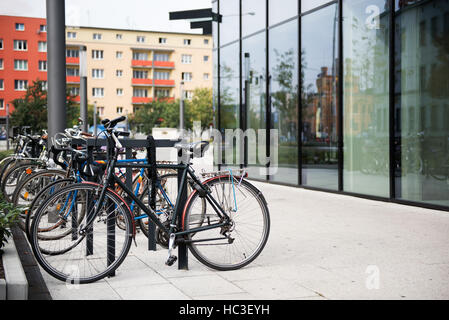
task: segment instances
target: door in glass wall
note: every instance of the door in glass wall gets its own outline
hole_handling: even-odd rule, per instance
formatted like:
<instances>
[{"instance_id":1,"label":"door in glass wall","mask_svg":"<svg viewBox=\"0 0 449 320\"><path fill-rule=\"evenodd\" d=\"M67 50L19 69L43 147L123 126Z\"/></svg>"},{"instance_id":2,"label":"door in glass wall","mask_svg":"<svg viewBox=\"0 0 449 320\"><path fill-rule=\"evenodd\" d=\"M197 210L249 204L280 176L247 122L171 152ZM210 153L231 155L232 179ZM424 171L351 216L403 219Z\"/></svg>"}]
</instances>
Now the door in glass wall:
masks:
<instances>
[{"instance_id":1,"label":"door in glass wall","mask_svg":"<svg viewBox=\"0 0 449 320\"><path fill-rule=\"evenodd\" d=\"M266 179L266 165L268 161L266 157L266 63L266 46L265 31L242 40L242 59L244 76L242 78L242 86L243 106L246 118L246 134L248 141L245 146L246 148L248 171L250 176L262 179Z\"/></svg>"},{"instance_id":2,"label":"door in glass wall","mask_svg":"<svg viewBox=\"0 0 449 320\"><path fill-rule=\"evenodd\" d=\"M344 109L343 114L344 154L343 186L345 191L385 197L389 197L389 35L389 24L388 1L384 0L355 0L351 1L343 1L343 71Z\"/></svg>"},{"instance_id":3,"label":"door in glass wall","mask_svg":"<svg viewBox=\"0 0 449 320\"><path fill-rule=\"evenodd\" d=\"M275 27L269 30L269 65L270 83L271 109L271 124L273 139L277 138L276 144L270 144L270 180L294 184L298 184L298 40L298 20L296 19Z\"/></svg>"},{"instance_id":4,"label":"door in glass wall","mask_svg":"<svg viewBox=\"0 0 449 320\"><path fill-rule=\"evenodd\" d=\"M401 199L447 206L449 205L449 0L435 0L433 1L397 1L396 5L395 64L396 68L395 105L398 117L397 139L400 148L395 155L400 169L397 175L396 184L396 196Z\"/></svg>"},{"instance_id":5,"label":"door in glass wall","mask_svg":"<svg viewBox=\"0 0 449 320\"><path fill-rule=\"evenodd\" d=\"M239 115L240 111L240 93L239 56L239 42L220 48L220 104L220 129L222 137L222 164L233 167L235 163L237 149L234 146L232 139L225 139L227 129L229 132L241 127L240 126L240 119Z\"/></svg>"},{"instance_id":6,"label":"door in glass wall","mask_svg":"<svg viewBox=\"0 0 449 320\"><path fill-rule=\"evenodd\" d=\"M338 9L336 3L319 10L302 16L302 50L301 54L302 72L301 76L302 80L301 94L302 104L302 184L319 188L338 189L338 137L337 118L338 44Z\"/></svg>"}]
</instances>

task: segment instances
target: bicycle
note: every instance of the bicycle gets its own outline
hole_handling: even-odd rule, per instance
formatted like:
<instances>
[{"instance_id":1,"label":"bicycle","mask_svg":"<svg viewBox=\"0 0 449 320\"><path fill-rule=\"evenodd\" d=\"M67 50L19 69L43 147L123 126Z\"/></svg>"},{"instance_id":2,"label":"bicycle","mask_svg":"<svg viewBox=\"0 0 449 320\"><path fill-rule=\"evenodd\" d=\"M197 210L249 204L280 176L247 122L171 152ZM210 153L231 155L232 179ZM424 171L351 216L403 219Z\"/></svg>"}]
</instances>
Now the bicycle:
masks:
<instances>
[{"instance_id":1,"label":"bicycle","mask_svg":"<svg viewBox=\"0 0 449 320\"><path fill-rule=\"evenodd\" d=\"M72 184L59 190L44 201L37 210L30 229L31 247L38 263L51 275L60 280L75 283L90 283L101 279L109 275L117 269L126 257L136 233L135 222L128 204L113 188L116 184L161 230L168 245L168 257L165 265L172 266L177 258L172 252L179 243L185 243L193 255L202 263L209 267L219 270L234 270L246 266L260 255L268 239L270 224L269 212L265 199L260 191L241 176L220 172L203 182L195 175L190 162L193 155L203 155L208 147L208 142L201 142L193 144L177 144L178 152L188 156L185 162L178 164L164 164L156 166L152 164L117 164L118 151L122 146L117 136L125 134L114 130L115 124L127 118L120 117L105 124L105 132L108 143L108 161L105 175L101 184L88 182ZM163 224L158 218L154 204L147 206L114 173L115 167L137 167L150 169L152 179L158 179L155 174L156 168L180 170L181 181L173 214L168 225ZM58 223L62 218L71 231L71 235L55 241L40 241L37 229ZM182 193L188 182L187 178L191 178L193 191L183 208L179 208ZM68 216L65 217L54 211L68 199L72 199ZM86 208L83 221L79 224L77 217L81 208ZM46 255L42 249L51 248L53 253L57 248L57 254ZM123 229L116 226L117 217L123 222ZM202 198L208 206L204 211Z\"/></svg>"}]
</instances>

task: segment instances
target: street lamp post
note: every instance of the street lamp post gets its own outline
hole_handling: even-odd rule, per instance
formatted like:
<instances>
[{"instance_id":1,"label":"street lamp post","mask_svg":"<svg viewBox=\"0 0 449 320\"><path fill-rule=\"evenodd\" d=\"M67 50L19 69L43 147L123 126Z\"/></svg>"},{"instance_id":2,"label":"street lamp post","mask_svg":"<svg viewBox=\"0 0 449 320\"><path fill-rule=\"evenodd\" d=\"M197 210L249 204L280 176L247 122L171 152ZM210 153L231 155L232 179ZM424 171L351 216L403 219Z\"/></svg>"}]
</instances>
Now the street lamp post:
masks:
<instances>
[{"instance_id":1,"label":"street lamp post","mask_svg":"<svg viewBox=\"0 0 449 320\"><path fill-rule=\"evenodd\" d=\"M8 151L9 149L9 103L7 103L6 106L6 147Z\"/></svg>"},{"instance_id":2,"label":"street lamp post","mask_svg":"<svg viewBox=\"0 0 449 320\"><path fill-rule=\"evenodd\" d=\"M181 93L180 100L180 122L179 126L180 130L180 135L181 139L183 137L184 125L184 91L183 87L184 83L185 82L181 81L180 86L180 95Z\"/></svg>"},{"instance_id":3,"label":"street lamp post","mask_svg":"<svg viewBox=\"0 0 449 320\"><path fill-rule=\"evenodd\" d=\"M80 118L83 120L82 129L86 133L88 130L88 114L87 91L87 46L83 46L79 48L80 66L80 71L79 69L80 75Z\"/></svg>"}]
</instances>

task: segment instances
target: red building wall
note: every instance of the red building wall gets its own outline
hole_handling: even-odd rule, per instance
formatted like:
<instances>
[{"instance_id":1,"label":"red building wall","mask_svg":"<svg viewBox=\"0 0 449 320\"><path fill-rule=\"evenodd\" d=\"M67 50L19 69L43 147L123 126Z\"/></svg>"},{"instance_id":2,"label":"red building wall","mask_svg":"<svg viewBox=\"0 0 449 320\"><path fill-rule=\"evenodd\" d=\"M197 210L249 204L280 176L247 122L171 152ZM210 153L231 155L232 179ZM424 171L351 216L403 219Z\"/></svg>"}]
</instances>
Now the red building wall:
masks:
<instances>
[{"instance_id":1,"label":"red building wall","mask_svg":"<svg viewBox=\"0 0 449 320\"><path fill-rule=\"evenodd\" d=\"M0 69L0 79L3 79L3 90L0 89L0 97L4 102L4 108L0 110L0 117L5 117L6 113L6 104L9 103L11 113L13 109L11 101L14 99L23 97L26 91L18 91L14 90L14 80L27 80L29 87L35 80L47 80L47 72L39 71L39 60L47 61L47 52L38 52L38 41L46 41L47 32L40 32L40 25L46 25L46 19L42 18L35 18L12 16L8 16L0 15L0 39L3 40L3 49L0 49L0 59L3 59L3 69ZM14 59L28 60L28 71L20 71L14 70ZM14 51L14 40L27 40L27 51ZM25 31L16 31L16 23L23 23L25 27Z\"/></svg>"}]
</instances>

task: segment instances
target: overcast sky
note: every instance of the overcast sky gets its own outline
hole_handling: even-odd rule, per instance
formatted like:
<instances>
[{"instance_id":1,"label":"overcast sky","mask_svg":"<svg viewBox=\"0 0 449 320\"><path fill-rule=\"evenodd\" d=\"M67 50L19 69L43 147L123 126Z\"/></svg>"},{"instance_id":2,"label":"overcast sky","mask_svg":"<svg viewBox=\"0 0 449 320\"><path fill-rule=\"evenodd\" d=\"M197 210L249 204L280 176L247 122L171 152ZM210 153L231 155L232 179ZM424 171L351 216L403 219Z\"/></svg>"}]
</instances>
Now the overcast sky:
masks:
<instances>
[{"instance_id":1,"label":"overcast sky","mask_svg":"<svg viewBox=\"0 0 449 320\"><path fill-rule=\"evenodd\" d=\"M126 29L147 30L178 32L200 33L202 29L190 29L190 23L187 21L169 21L169 12L174 11L209 8L211 7L211 0L97 0L65 0L66 12L66 25L102 27ZM0 15L12 15L34 17L46 17L46 0L0 0Z\"/></svg>"}]
</instances>

